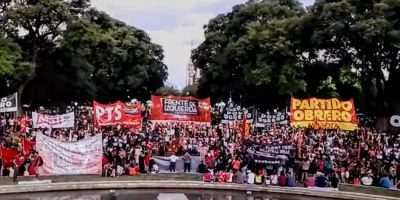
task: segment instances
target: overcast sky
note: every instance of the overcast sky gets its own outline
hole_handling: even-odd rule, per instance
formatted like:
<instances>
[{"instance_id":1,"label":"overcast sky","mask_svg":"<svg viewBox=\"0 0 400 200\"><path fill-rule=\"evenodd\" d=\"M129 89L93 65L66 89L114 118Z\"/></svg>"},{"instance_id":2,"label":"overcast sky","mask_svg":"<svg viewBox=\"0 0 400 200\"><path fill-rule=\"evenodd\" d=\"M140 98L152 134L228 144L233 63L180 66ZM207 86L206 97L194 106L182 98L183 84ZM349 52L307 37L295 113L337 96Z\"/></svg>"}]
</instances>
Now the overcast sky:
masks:
<instances>
[{"instance_id":1,"label":"overcast sky","mask_svg":"<svg viewBox=\"0 0 400 200\"><path fill-rule=\"evenodd\" d=\"M191 41L193 41L195 48L204 39L202 27L212 18L221 13L229 12L234 5L246 2L248 0L92 0L92 5L98 9L106 12L113 17L123 21L128 24L144 30L149 34L153 42L163 46L165 58L164 62L168 67L169 76L167 83L182 89L185 86L186 78L186 66L190 60L191 46ZM311 4L315 0L300 0L305 5Z\"/></svg>"}]
</instances>

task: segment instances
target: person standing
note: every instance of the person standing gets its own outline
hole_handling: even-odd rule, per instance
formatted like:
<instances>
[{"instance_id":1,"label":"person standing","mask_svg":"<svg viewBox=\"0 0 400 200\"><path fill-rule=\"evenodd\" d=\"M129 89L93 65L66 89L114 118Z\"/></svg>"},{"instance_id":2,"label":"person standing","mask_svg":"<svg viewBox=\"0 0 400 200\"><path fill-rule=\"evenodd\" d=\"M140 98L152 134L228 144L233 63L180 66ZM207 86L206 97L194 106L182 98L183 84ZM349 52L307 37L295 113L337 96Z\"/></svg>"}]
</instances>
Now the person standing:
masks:
<instances>
[{"instance_id":1,"label":"person standing","mask_svg":"<svg viewBox=\"0 0 400 200\"><path fill-rule=\"evenodd\" d=\"M186 152L183 157L184 163L184 170L185 174L187 170L190 174L191 164L191 155L187 152Z\"/></svg>"},{"instance_id":2,"label":"person standing","mask_svg":"<svg viewBox=\"0 0 400 200\"><path fill-rule=\"evenodd\" d=\"M178 159L177 155L176 157L175 154L172 154L169 159L170 159L170 172L175 172L176 168L176 163Z\"/></svg>"}]
</instances>

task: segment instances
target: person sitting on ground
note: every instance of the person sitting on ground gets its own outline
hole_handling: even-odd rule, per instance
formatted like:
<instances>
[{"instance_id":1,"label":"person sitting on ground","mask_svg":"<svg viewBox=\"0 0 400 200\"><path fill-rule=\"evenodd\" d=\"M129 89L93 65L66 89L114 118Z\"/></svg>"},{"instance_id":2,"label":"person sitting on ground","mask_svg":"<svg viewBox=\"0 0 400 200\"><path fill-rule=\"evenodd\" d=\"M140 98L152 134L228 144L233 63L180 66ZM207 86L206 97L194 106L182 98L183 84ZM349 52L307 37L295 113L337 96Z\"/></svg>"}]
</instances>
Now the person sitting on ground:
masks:
<instances>
[{"instance_id":1,"label":"person sitting on ground","mask_svg":"<svg viewBox=\"0 0 400 200\"><path fill-rule=\"evenodd\" d=\"M265 184L267 185L271 185L271 180L270 176L266 176L268 177L265 177Z\"/></svg>"},{"instance_id":2,"label":"person sitting on ground","mask_svg":"<svg viewBox=\"0 0 400 200\"><path fill-rule=\"evenodd\" d=\"M332 188L338 188L339 181L339 177L337 173L335 173L331 176L330 181L329 179Z\"/></svg>"},{"instance_id":3,"label":"person sitting on ground","mask_svg":"<svg viewBox=\"0 0 400 200\"><path fill-rule=\"evenodd\" d=\"M217 174L217 179L219 183L223 183L225 180L225 172L223 171L218 171Z\"/></svg>"},{"instance_id":4,"label":"person sitting on ground","mask_svg":"<svg viewBox=\"0 0 400 200\"><path fill-rule=\"evenodd\" d=\"M247 179L247 183L250 184L254 184L255 178L255 174L250 170L247 171L248 174Z\"/></svg>"},{"instance_id":5,"label":"person sitting on ground","mask_svg":"<svg viewBox=\"0 0 400 200\"><path fill-rule=\"evenodd\" d=\"M368 174L362 178L361 181L362 185L369 186L371 186L373 182L373 179L371 174Z\"/></svg>"},{"instance_id":6,"label":"person sitting on ground","mask_svg":"<svg viewBox=\"0 0 400 200\"><path fill-rule=\"evenodd\" d=\"M272 174L270 177L271 181L271 185L278 185L278 178L277 174Z\"/></svg>"},{"instance_id":7,"label":"person sitting on ground","mask_svg":"<svg viewBox=\"0 0 400 200\"><path fill-rule=\"evenodd\" d=\"M388 177L388 175L384 174L386 175L383 175L380 181L380 184L382 188L391 188L392 186L391 182Z\"/></svg>"},{"instance_id":8,"label":"person sitting on ground","mask_svg":"<svg viewBox=\"0 0 400 200\"><path fill-rule=\"evenodd\" d=\"M308 175L304 182L304 187L314 187L315 185L315 180L312 174L308 174Z\"/></svg>"},{"instance_id":9,"label":"person sitting on ground","mask_svg":"<svg viewBox=\"0 0 400 200\"><path fill-rule=\"evenodd\" d=\"M295 187L295 182L294 178L289 171L287 174L287 186L290 187Z\"/></svg>"},{"instance_id":10,"label":"person sitting on ground","mask_svg":"<svg viewBox=\"0 0 400 200\"><path fill-rule=\"evenodd\" d=\"M255 177L255 184L259 185L263 185L262 184L264 181L264 177L261 173L257 173L257 175Z\"/></svg>"},{"instance_id":11,"label":"person sitting on ground","mask_svg":"<svg viewBox=\"0 0 400 200\"><path fill-rule=\"evenodd\" d=\"M206 165L202 162L204 161L201 161L197 168L197 173L206 173L207 171Z\"/></svg>"},{"instance_id":12,"label":"person sitting on ground","mask_svg":"<svg viewBox=\"0 0 400 200\"><path fill-rule=\"evenodd\" d=\"M203 180L205 182L213 182L213 177L210 171L208 169L206 173L204 173Z\"/></svg>"},{"instance_id":13,"label":"person sitting on ground","mask_svg":"<svg viewBox=\"0 0 400 200\"><path fill-rule=\"evenodd\" d=\"M227 172L225 174L225 182L232 183L233 179L233 175L232 170L229 171L228 169Z\"/></svg>"},{"instance_id":14,"label":"person sitting on ground","mask_svg":"<svg viewBox=\"0 0 400 200\"><path fill-rule=\"evenodd\" d=\"M278 185L282 187L287 186L287 180L286 176L285 176L283 171L281 171L280 176L278 178Z\"/></svg>"},{"instance_id":15,"label":"person sitting on ground","mask_svg":"<svg viewBox=\"0 0 400 200\"><path fill-rule=\"evenodd\" d=\"M327 180L323 173L319 173L321 172L317 173L317 176L315 182L316 186L322 188L326 187L326 182Z\"/></svg>"},{"instance_id":16,"label":"person sitting on ground","mask_svg":"<svg viewBox=\"0 0 400 200\"><path fill-rule=\"evenodd\" d=\"M137 167L135 167L132 163L129 168L129 175L132 176L136 176L139 170L138 171Z\"/></svg>"},{"instance_id":17,"label":"person sitting on ground","mask_svg":"<svg viewBox=\"0 0 400 200\"><path fill-rule=\"evenodd\" d=\"M400 189L400 181L398 181L396 188L399 189Z\"/></svg>"},{"instance_id":18,"label":"person sitting on ground","mask_svg":"<svg viewBox=\"0 0 400 200\"><path fill-rule=\"evenodd\" d=\"M240 170L235 174L235 182L238 184L243 184L244 183L243 174Z\"/></svg>"}]
</instances>

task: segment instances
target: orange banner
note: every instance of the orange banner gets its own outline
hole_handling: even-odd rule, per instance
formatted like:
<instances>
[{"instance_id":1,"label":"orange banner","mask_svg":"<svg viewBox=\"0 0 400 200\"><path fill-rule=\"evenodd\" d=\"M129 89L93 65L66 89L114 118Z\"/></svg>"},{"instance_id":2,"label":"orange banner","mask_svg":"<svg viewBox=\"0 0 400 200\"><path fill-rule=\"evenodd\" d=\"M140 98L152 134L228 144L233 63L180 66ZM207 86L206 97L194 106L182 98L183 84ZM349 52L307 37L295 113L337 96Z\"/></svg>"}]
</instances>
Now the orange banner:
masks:
<instances>
[{"instance_id":1,"label":"orange banner","mask_svg":"<svg viewBox=\"0 0 400 200\"><path fill-rule=\"evenodd\" d=\"M189 97L167 96L162 97L160 96L152 96L151 99L152 100L151 117L152 120L165 120L182 121L205 122L211 122L211 113L210 98L202 99L198 99L193 97L187 96Z\"/></svg>"},{"instance_id":2,"label":"orange banner","mask_svg":"<svg viewBox=\"0 0 400 200\"><path fill-rule=\"evenodd\" d=\"M290 125L294 127L312 127L318 129L331 129L352 130L356 129L358 123L354 103L352 99L345 101L340 101L338 98L326 99L311 98L307 99L298 99L293 97L291 98L290 115Z\"/></svg>"}]
</instances>

